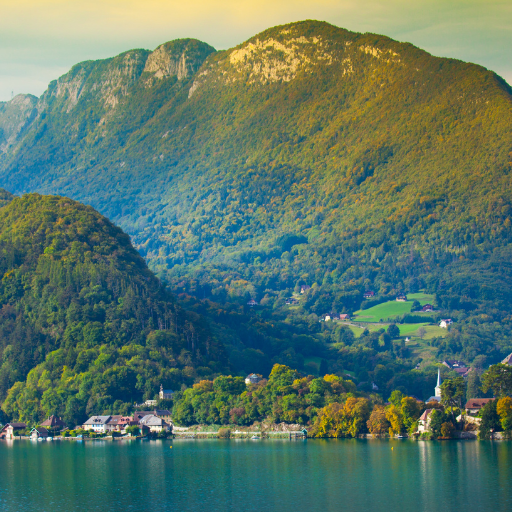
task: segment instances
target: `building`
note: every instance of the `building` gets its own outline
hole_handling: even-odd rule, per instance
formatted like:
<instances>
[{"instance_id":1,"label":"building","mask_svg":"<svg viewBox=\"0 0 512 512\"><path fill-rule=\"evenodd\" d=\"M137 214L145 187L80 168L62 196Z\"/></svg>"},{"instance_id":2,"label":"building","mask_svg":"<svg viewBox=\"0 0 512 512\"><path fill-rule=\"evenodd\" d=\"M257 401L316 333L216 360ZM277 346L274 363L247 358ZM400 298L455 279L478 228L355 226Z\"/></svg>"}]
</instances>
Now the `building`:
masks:
<instances>
[{"instance_id":1,"label":"building","mask_svg":"<svg viewBox=\"0 0 512 512\"><path fill-rule=\"evenodd\" d=\"M151 432L155 432L157 433L163 431L167 431L171 430L169 424L162 419L157 417L152 414L144 416L139 423L143 430L147 429Z\"/></svg>"},{"instance_id":2,"label":"building","mask_svg":"<svg viewBox=\"0 0 512 512\"><path fill-rule=\"evenodd\" d=\"M297 299L293 297L290 297L286 299L286 305L298 305L299 303L298 299Z\"/></svg>"},{"instance_id":3,"label":"building","mask_svg":"<svg viewBox=\"0 0 512 512\"><path fill-rule=\"evenodd\" d=\"M49 430L59 430L59 431L65 428L66 424L62 421L60 417L57 417L52 415L46 420L42 423L41 422L41 427L44 427Z\"/></svg>"},{"instance_id":4,"label":"building","mask_svg":"<svg viewBox=\"0 0 512 512\"><path fill-rule=\"evenodd\" d=\"M440 321L439 326L439 327L447 329L449 325L450 325L454 322L450 319L444 319Z\"/></svg>"},{"instance_id":5,"label":"building","mask_svg":"<svg viewBox=\"0 0 512 512\"><path fill-rule=\"evenodd\" d=\"M350 314L340 314L339 316L339 320L344 321L350 320Z\"/></svg>"},{"instance_id":6,"label":"building","mask_svg":"<svg viewBox=\"0 0 512 512\"><path fill-rule=\"evenodd\" d=\"M406 302L407 300L407 296L405 294L401 293L397 295L396 300L397 301L402 302Z\"/></svg>"},{"instance_id":7,"label":"building","mask_svg":"<svg viewBox=\"0 0 512 512\"><path fill-rule=\"evenodd\" d=\"M462 368L466 368L466 364L458 360L445 360L441 363L445 366L450 369Z\"/></svg>"},{"instance_id":8,"label":"building","mask_svg":"<svg viewBox=\"0 0 512 512\"><path fill-rule=\"evenodd\" d=\"M312 288L308 285L302 285L300 291L301 294L303 294L309 291Z\"/></svg>"},{"instance_id":9,"label":"building","mask_svg":"<svg viewBox=\"0 0 512 512\"><path fill-rule=\"evenodd\" d=\"M495 399L493 398L475 398L467 401L465 408L467 414L476 414L489 402Z\"/></svg>"},{"instance_id":10,"label":"building","mask_svg":"<svg viewBox=\"0 0 512 512\"><path fill-rule=\"evenodd\" d=\"M374 297L375 296L375 292L371 291L366 291L363 295L364 299L370 299Z\"/></svg>"},{"instance_id":11,"label":"building","mask_svg":"<svg viewBox=\"0 0 512 512\"><path fill-rule=\"evenodd\" d=\"M172 423L171 412L168 410L164 410L156 409L153 414L157 417L162 419L168 423Z\"/></svg>"},{"instance_id":12,"label":"building","mask_svg":"<svg viewBox=\"0 0 512 512\"><path fill-rule=\"evenodd\" d=\"M113 428L108 426L108 425L112 418L112 416L92 416L81 426L85 430L91 430L98 433L105 433Z\"/></svg>"},{"instance_id":13,"label":"building","mask_svg":"<svg viewBox=\"0 0 512 512\"><path fill-rule=\"evenodd\" d=\"M108 422L107 427L109 431L121 432L125 431L127 426L137 424L133 421L133 417L129 416L112 416L111 420Z\"/></svg>"},{"instance_id":14,"label":"building","mask_svg":"<svg viewBox=\"0 0 512 512\"><path fill-rule=\"evenodd\" d=\"M418 420L418 432L422 433L430 430L430 422L431 418L430 416L432 412L435 409L426 409L422 414Z\"/></svg>"},{"instance_id":15,"label":"building","mask_svg":"<svg viewBox=\"0 0 512 512\"><path fill-rule=\"evenodd\" d=\"M161 384L160 389L159 396L160 400L172 400L173 396L173 390L164 390L162 385ZM157 403L153 404L156 405L156 404Z\"/></svg>"},{"instance_id":16,"label":"building","mask_svg":"<svg viewBox=\"0 0 512 512\"><path fill-rule=\"evenodd\" d=\"M427 304L422 307L422 312L433 312L434 310L433 305L429 304Z\"/></svg>"},{"instance_id":17,"label":"building","mask_svg":"<svg viewBox=\"0 0 512 512\"><path fill-rule=\"evenodd\" d=\"M9 423L4 426L0 432L0 439L12 440L17 436L22 435L22 431L24 431L28 426L24 423L21 422L17 423Z\"/></svg>"},{"instance_id":18,"label":"building","mask_svg":"<svg viewBox=\"0 0 512 512\"><path fill-rule=\"evenodd\" d=\"M253 374L249 374L245 379L245 381L246 385L255 384L259 383L262 379L262 376L258 374L252 373Z\"/></svg>"},{"instance_id":19,"label":"building","mask_svg":"<svg viewBox=\"0 0 512 512\"><path fill-rule=\"evenodd\" d=\"M256 300L252 299L248 301L247 304L249 307L253 307L258 305L258 302Z\"/></svg>"},{"instance_id":20,"label":"building","mask_svg":"<svg viewBox=\"0 0 512 512\"><path fill-rule=\"evenodd\" d=\"M430 402L435 401L439 403L441 400L441 385L442 383L440 375L440 369L438 369L438 375L437 384L435 388L435 395L430 397L427 401L427 403Z\"/></svg>"},{"instance_id":21,"label":"building","mask_svg":"<svg viewBox=\"0 0 512 512\"><path fill-rule=\"evenodd\" d=\"M37 427L39 428L33 428L30 433L30 436L31 440L36 440L40 438L46 439L46 438L50 436L46 428L42 427Z\"/></svg>"},{"instance_id":22,"label":"building","mask_svg":"<svg viewBox=\"0 0 512 512\"><path fill-rule=\"evenodd\" d=\"M158 404L158 400L146 400L143 405L151 407L156 406Z\"/></svg>"},{"instance_id":23,"label":"building","mask_svg":"<svg viewBox=\"0 0 512 512\"><path fill-rule=\"evenodd\" d=\"M325 321L329 321L331 320L331 316L329 315L325 315L324 320Z\"/></svg>"},{"instance_id":24,"label":"building","mask_svg":"<svg viewBox=\"0 0 512 512\"><path fill-rule=\"evenodd\" d=\"M501 364L509 365L512 366L512 353L511 353L503 360L502 360Z\"/></svg>"}]
</instances>

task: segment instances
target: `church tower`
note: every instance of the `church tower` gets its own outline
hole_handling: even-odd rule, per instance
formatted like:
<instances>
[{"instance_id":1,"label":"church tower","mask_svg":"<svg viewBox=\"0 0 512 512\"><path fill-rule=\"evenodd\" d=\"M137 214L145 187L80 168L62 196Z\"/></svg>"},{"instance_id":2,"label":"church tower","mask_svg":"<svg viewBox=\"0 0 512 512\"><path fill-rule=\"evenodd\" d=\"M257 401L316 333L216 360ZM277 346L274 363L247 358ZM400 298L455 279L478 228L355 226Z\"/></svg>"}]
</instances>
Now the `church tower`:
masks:
<instances>
[{"instance_id":1,"label":"church tower","mask_svg":"<svg viewBox=\"0 0 512 512\"><path fill-rule=\"evenodd\" d=\"M437 397L441 398L441 384L440 369L438 369L438 375L437 384L435 388L435 397Z\"/></svg>"}]
</instances>

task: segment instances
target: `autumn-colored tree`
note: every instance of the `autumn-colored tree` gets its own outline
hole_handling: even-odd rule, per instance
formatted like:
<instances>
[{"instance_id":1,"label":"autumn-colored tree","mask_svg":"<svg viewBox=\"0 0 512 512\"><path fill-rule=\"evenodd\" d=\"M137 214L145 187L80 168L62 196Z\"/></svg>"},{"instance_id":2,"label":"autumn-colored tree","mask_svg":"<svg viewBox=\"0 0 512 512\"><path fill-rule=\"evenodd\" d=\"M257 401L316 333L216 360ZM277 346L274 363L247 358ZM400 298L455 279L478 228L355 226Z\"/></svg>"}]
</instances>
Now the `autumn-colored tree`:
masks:
<instances>
[{"instance_id":1,"label":"autumn-colored tree","mask_svg":"<svg viewBox=\"0 0 512 512\"><path fill-rule=\"evenodd\" d=\"M386 417L386 410L384 406L380 405L375 405L368 421L367 422L367 427L370 433L375 434L384 434L388 432L390 427L390 423Z\"/></svg>"},{"instance_id":2,"label":"autumn-colored tree","mask_svg":"<svg viewBox=\"0 0 512 512\"><path fill-rule=\"evenodd\" d=\"M451 438L453 434L454 430L454 425L450 422L443 422L441 426L441 436L444 438Z\"/></svg>"},{"instance_id":3,"label":"autumn-colored tree","mask_svg":"<svg viewBox=\"0 0 512 512\"><path fill-rule=\"evenodd\" d=\"M364 398L349 397L344 404L333 403L326 406L320 411L315 425L316 437L355 437L366 430L366 424L370 415L369 405L369 401Z\"/></svg>"},{"instance_id":4,"label":"autumn-colored tree","mask_svg":"<svg viewBox=\"0 0 512 512\"><path fill-rule=\"evenodd\" d=\"M386 418L390 424L389 431L389 435L399 434L404 431L403 418L401 411L399 408L392 404L386 408L385 414Z\"/></svg>"},{"instance_id":5,"label":"autumn-colored tree","mask_svg":"<svg viewBox=\"0 0 512 512\"><path fill-rule=\"evenodd\" d=\"M508 431L512 430L512 397L505 397L498 400L497 407L497 412L499 416L502 427L504 431Z\"/></svg>"}]
</instances>

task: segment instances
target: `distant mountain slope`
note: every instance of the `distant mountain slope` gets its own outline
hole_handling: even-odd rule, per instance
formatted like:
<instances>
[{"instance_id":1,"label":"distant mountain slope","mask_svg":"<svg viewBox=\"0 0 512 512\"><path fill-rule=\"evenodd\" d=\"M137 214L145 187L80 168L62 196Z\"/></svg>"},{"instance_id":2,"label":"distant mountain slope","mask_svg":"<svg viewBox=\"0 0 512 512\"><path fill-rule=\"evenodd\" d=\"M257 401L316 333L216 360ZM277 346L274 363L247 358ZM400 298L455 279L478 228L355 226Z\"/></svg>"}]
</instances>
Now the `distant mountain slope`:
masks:
<instances>
[{"instance_id":1,"label":"distant mountain slope","mask_svg":"<svg viewBox=\"0 0 512 512\"><path fill-rule=\"evenodd\" d=\"M311 296L305 308L311 312L358 309L366 287L382 291L428 289L465 297L466 302L487 297L508 308L512 291L508 265L511 239L512 99L510 87L497 75L481 67L450 59L436 58L419 49L378 35L353 33L322 22L307 21L269 29L233 49L220 52L192 39L165 44L153 53L136 49L109 60L79 64L53 84L37 103L38 115L4 155L0 180L15 192L31 190L65 194L89 203L127 230L150 265L178 287L203 295L221 297L265 297L275 302L280 292L301 284L316 284L322 293Z\"/></svg>"},{"instance_id":2,"label":"distant mountain slope","mask_svg":"<svg viewBox=\"0 0 512 512\"><path fill-rule=\"evenodd\" d=\"M102 410L145 398L153 398L160 384L176 389L183 384L191 384L197 376L224 370L226 361L223 346L215 340L206 322L196 314L183 311L161 285L132 246L127 235L91 208L64 197L30 194L12 200L0 209L0 330L0 402L7 415L36 421L51 413L66 415L69 422L80 421L93 410Z\"/></svg>"}]
</instances>

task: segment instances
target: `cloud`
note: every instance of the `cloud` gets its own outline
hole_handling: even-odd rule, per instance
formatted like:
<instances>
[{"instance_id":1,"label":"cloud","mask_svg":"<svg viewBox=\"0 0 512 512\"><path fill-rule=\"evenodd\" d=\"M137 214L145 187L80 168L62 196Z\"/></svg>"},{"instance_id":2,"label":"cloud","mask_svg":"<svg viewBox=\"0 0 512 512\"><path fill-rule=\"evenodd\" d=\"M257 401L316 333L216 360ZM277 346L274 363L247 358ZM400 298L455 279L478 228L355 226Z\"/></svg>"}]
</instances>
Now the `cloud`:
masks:
<instances>
[{"instance_id":1,"label":"cloud","mask_svg":"<svg viewBox=\"0 0 512 512\"><path fill-rule=\"evenodd\" d=\"M509 49L512 45L512 3L508 0L345 0L219 0L164 0L2 0L2 14L0 20L0 100L9 98L11 90L41 94L50 75L68 68L81 60L104 58L132 48L142 47L152 49L163 42L180 37L196 37L220 49L232 47L261 31L275 25L303 19L321 19L350 30L376 32L404 41L408 41L436 55L454 57L479 63L497 71L510 80L512 73Z\"/></svg>"}]
</instances>

